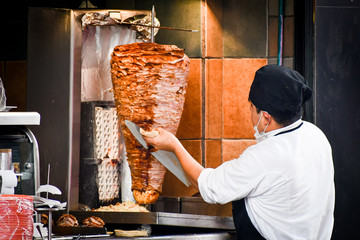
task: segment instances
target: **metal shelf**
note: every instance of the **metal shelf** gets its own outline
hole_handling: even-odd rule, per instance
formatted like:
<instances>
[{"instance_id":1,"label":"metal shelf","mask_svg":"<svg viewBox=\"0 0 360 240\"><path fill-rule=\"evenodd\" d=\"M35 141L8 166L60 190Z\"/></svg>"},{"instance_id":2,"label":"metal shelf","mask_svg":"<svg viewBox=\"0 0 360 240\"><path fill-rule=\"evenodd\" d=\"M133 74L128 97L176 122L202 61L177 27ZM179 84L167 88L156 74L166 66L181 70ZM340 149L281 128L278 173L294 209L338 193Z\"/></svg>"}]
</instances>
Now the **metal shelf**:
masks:
<instances>
[{"instance_id":1,"label":"metal shelf","mask_svg":"<svg viewBox=\"0 0 360 240\"><path fill-rule=\"evenodd\" d=\"M36 112L0 112L0 125L40 125L40 114Z\"/></svg>"}]
</instances>

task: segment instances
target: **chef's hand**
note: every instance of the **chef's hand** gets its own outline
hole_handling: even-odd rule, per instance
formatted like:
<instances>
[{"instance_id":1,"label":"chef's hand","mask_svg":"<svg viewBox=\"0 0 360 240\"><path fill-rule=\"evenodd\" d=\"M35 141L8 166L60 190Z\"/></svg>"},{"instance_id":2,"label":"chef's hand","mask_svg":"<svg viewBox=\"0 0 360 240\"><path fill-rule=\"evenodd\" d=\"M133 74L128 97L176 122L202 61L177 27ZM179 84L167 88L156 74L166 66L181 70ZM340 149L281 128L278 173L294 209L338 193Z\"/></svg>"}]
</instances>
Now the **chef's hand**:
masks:
<instances>
[{"instance_id":1,"label":"chef's hand","mask_svg":"<svg viewBox=\"0 0 360 240\"><path fill-rule=\"evenodd\" d=\"M151 145L155 148L160 150L164 150L174 152L179 160L182 167L185 172L189 178L190 181L195 188L198 188L197 180L201 172L204 168L190 155L177 138L171 133L161 128L156 129L159 134L152 132L148 133L148 137L143 134L143 138L147 143L147 144Z\"/></svg>"},{"instance_id":2,"label":"chef's hand","mask_svg":"<svg viewBox=\"0 0 360 240\"><path fill-rule=\"evenodd\" d=\"M178 139L171 133L161 128L157 128L156 131L160 134L153 134L153 132L147 133L142 133L143 138L147 143L147 144L152 146L156 149L160 150L164 150L174 152L176 148L176 146L180 143Z\"/></svg>"}]
</instances>

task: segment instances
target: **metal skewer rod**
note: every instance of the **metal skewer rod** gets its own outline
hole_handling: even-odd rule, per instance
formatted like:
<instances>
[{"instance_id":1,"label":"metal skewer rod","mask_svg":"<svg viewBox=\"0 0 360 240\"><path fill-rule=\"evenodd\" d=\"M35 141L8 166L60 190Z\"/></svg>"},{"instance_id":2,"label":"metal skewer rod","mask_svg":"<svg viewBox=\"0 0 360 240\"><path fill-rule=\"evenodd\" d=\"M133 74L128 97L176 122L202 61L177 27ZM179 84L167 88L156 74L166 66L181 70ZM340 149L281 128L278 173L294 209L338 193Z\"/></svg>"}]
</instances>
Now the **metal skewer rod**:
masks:
<instances>
[{"instance_id":1,"label":"metal skewer rod","mask_svg":"<svg viewBox=\"0 0 360 240\"><path fill-rule=\"evenodd\" d=\"M49 162L48 166L47 181L48 186L49 185L50 171L50 166L51 166ZM46 195L46 199L48 199L48 193L49 193L47 189Z\"/></svg>"},{"instance_id":2,"label":"metal skewer rod","mask_svg":"<svg viewBox=\"0 0 360 240\"><path fill-rule=\"evenodd\" d=\"M120 24L129 25L133 25L146 27L155 28L170 30L184 31L191 32L198 32L198 30L185 29L175 28L170 27L154 26L142 24L138 24L132 23L121 22Z\"/></svg>"},{"instance_id":3,"label":"metal skewer rod","mask_svg":"<svg viewBox=\"0 0 360 240\"><path fill-rule=\"evenodd\" d=\"M154 5L152 6L151 21L151 26L153 26L154 26L155 10ZM154 43L154 28L152 27L151 30L151 43Z\"/></svg>"}]
</instances>

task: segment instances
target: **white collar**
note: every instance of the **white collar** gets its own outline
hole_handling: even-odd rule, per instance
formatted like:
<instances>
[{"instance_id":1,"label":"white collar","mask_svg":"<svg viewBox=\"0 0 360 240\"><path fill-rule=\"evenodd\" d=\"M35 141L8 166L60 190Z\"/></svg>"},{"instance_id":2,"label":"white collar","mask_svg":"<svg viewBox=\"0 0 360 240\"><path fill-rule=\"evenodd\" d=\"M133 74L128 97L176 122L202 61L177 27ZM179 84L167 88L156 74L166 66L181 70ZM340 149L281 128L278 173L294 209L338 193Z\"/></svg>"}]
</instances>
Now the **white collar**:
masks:
<instances>
[{"instance_id":1,"label":"white collar","mask_svg":"<svg viewBox=\"0 0 360 240\"><path fill-rule=\"evenodd\" d=\"M304 122L300 119L285 127L273 130L269 132L264 133L258 141L259 142L260 142L270 137L274 136L279 133L290 130L299 126L299 125L303 123Z\"/></svg>"}]
</instances>

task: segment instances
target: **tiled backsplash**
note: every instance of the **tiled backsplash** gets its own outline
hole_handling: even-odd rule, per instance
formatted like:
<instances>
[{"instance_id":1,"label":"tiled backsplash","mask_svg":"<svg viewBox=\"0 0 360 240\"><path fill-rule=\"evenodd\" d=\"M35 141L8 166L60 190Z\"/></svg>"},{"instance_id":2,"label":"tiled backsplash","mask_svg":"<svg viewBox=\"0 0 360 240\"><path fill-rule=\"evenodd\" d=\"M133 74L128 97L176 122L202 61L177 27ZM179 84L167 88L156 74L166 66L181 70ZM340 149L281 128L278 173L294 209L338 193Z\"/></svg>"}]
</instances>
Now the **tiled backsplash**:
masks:
<instances>
[{"instance_id":1,"label":"tiled backsplash","mask_svg":"<svg viewBox=\"0 0 360 240\"><path fill-rule=\"evenodd\" d=\"M182 118L177 136L196 160L202 163L204 167L216 168L222 163L239 157L246 148L256 143L253 136L254 132L250 117L248 95L256 70L265 65L277 63L278 39L278 19L277 15L278 1L272 0L240 1L234 0L203 0L200 10L192 10L192 13L201 13L202 17L183 18L181 23L187 25L186 21L196 21L201 18L201 31L202 41L201 46L202 58L194 58L194 52L188 51L185 45L185 51L191 58L189 86ZM294 49L293 36L294 32L293 0L287 0L286 4L284 26L283 64L292 67ZM191 196L196 193L195 189L187 188L170 173L168 173L165 180L163 196ZM186 9L185 5L192 1L183 1L180 9ZM176 25L180 24L172 18L170 22ZM158 40L162 42L166 41L159 34ZM175 31L178 38L183 37ZM198 39L198 36L190 36L186 36ZM168 24L165 18L163 25ZM175 6L176 1L172 1Z\"/></svg>"},{"instance_id":2,"label":"tiled backsplash","mask_svg":"<svg viewBox=\"0 0 360 240\"><path fill-rule=\"evenodd\" d=\"M179 128L177 134L178 137L182 139L202 139L202 117L203 113L202 104L202 59L198 59L192 58L190 62L190 68L188 86L185 101L183 114L181 119Z\"/></svg>"},{"instance_id":3,"label":"tiled backsplash","mask_svg":"<svg viewBox=\"0 0 360 240\"><path fill-rule=\"evenodd\" d=\"M223 121L222 113L223 105L223 59L205 59L206 64L205 67L206 71L205 76L205 129L205 138L210 139L221 139L223 134L223 127L222 129Z\"/></svg>"},{"instance_id":4,"label":"tiled backsplash","mask_svg":"<svg viewBox=\"0 0 360 240\"><path fill-rule=\"evenodd\" d=\"M206 57L223 57L223 33L222 26L223 16L223 12L222 6L223 0L214 0L212 1L204 1L203 9L204 16L202 17L205 26L203 27L204 33L203 33L205 41L204 48L204 52Z\"/></svg>"},{"instance_id":5,"label":"tiled backsplash","mask_svg":"<svg viewBox=\"0 0 360 240\"><path fill-rule=\"evenodd\" d=\"M236 58L238 59L224 59L223 74L223 138L229 138L248 139L253 138L253 131L250 119L250 106L248 98L250 87L257 69L258 69L267 63L267 59Z\"/></svg>"}]
</instances>

